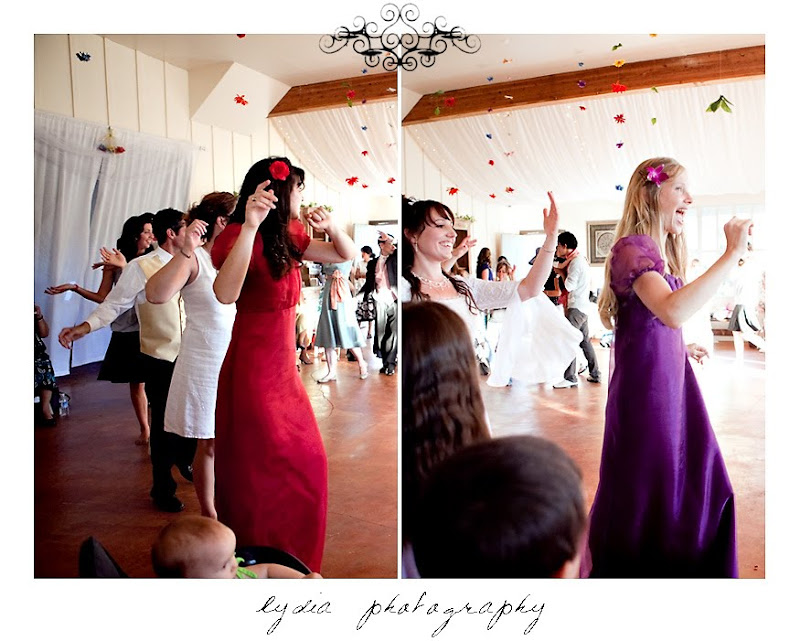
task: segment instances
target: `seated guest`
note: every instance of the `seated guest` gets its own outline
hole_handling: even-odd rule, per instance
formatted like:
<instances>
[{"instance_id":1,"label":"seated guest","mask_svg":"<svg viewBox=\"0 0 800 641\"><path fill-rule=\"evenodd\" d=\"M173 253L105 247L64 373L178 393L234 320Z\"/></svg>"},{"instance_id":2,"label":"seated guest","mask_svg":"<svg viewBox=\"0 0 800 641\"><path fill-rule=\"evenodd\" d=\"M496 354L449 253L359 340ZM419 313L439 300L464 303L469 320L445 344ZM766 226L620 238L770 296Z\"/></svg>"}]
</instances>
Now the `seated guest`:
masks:
<instances>
[{"instance_id":1,"label":"seated guest","mask_svg":"<svg viewBox=\"0 0 800 641\"><path fill-rule=\"evenodd\" d=\"M151 549L151 556L154 570L159 578L167 578L322 578L319 574L313 573L305 575L298 571L279 564L266 563L253 565L246 569L239 567L235 552L236 538L232 530L217 520L203 516L187 516L177 518L162 529Z\"/></svg>"},{"instance_id":2,"label":"seated guest","mask_svg":"<svg viewBox=\"0 0 800 641\"><path fill-rule=\"evenodd\" d=\"M577 578L586 524L586 519L580 473L574 462L554 443L532 436L512 436L474 444L455 453L432 470L422 490L411 540L419 576L428 578Z\"/></svg>"}]
</instances>

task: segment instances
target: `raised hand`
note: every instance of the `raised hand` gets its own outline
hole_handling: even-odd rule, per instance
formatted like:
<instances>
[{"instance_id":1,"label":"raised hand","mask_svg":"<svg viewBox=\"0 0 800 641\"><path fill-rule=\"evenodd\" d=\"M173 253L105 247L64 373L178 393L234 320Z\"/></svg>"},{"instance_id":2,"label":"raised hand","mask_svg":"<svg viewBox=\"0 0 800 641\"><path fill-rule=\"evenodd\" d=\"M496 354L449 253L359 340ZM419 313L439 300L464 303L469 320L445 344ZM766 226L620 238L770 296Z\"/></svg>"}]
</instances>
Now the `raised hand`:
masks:
<instances>
[{"instance_id":1,"label":"raised hand","mask_svg":"<svg viewBox=\"0 0 800 641\"><path fill-rule=\"evenodd\" d=\"M108 249L104 247L100 248L101 261L93 264L91 269L104 268L123 268L127 265L127 261L122 253L117 249Z\"/></svg>"},{"instance_id":2,"label":"raised hand","mask_svg":"<svg viewBox=\"0 0 800 641\"><path fill-rule=\"evenodd\" d=\"M312 228L319 231L328 231L334 224L331 214L321 206L317 206L306 210L303 214Z\"/></svg>"},{"instance_id":3,"label":"raised hand","mask_svg":"<svg viewBox=\"0 0 800 641\"><path fill-rule=\"evenodd\" d=\"M558 234L558 229L559 217L557 207L552 192L548 191L547 194L550 201L550 208L543 208L543 229L548 236Z\"/></svg>"},{"instance_id":4,"label":"raised hand","mask_svg":"<svg viewBox=\"0 0 800 641\"><path fill-rule=\"evenodd\" d=\"M203 242L202 238L206 233L208 225L205 221L198 219L194 219L187 228L184 238L182 250L187 254L191 255L197 247L199 247Z\"/></svg>"},{"instance_id":5,"label":"raised hand","mask_svg":"<svg viewBox=\"0 0 800 641\"><path fill-rule=\"evenodd\" d=\"M752 233L753 223L751 219L741 219L734 216L723 227L727 245L726 252L731 254L737 259L745 256L747 250L748 236Z\"/></svg>"},{"instance_id":6,"label":"raised hand","mask_svg":"<svg viewBox=\"0 0 800 641\"><path fill-rule=\"evenodd\" d=\"M267 180L258 185L254 193L248 197L245 212L245 224L251 226L258 227L266 218L270 210L275 209L278 199L271 190L266 189L271 181Z\"/></svg>"},{"instance_id":7,"label":"raised hand","mask_svg":"<svg viewBox=\"0 0 800 641\"><path fill-rule=\"evenodd\" d=\"M687 345L687 349L689 356L698 362L702 364L705 358L708 357L708 350L704 347L696 343L692 343Z\"/></svg>"},{"instance_id":8,"label":"raised hand","mask_svg":"<svg viewBox=\"0 0 800 641\"><path fill-rule=\"evenodd\" d=\"M453 257L458 258L463 256L468 253L469 249L473 248L477 243L477 239L471 237L468 235L453 249L452 253Z\"/></svg>"}]
</instances>

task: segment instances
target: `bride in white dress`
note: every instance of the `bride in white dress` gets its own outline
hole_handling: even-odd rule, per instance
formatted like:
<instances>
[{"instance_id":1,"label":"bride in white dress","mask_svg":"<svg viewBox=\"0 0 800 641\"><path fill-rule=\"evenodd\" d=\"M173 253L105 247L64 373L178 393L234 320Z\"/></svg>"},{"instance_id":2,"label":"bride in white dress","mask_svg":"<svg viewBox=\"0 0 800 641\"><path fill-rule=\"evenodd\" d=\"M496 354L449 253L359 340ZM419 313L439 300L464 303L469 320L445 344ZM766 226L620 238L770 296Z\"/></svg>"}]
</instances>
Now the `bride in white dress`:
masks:
<instances>
[{"instance_id":1,"label":"bride in white dress","mask_svg":"<svg viewBox=\"0 0 800 641\"><path fill-rule=\"evenodd\" d=\"M512 377L530 383L544 383L558 376L575 357L582 336L543 294L543 286L550 274L558 231L558 210L549 191L550 208L543 211L543 227L546 233L545 243L529 272L521 281L484 281L471 276L463 277L447 274L441 265L452 260L455 237L453 212L445 205L433 200L403 202L403 266L400 293L401 301L431 300L445 305L457 313L466 323L473 337L478 339L482 334L482 315L478 312L500 308L507 308L488 384L497 387L507 386Z\"/></svg>"},{"instance_id":2,"label":"bride in white dress","mask_svg":"<svg viewBox=\"0 0 800 641\"><path fill-rule=\"evenodd\" d=\"M186 313L186 324L169 391L165 416L165 430L184 437L197 439L197 449L193 464L194 483L202 515L217 518L214 503L214 457L215 411L219 372L229 344L236 310L235 304L224 305L218 302L213 291L213 285L217 272L212 265L210 253L216 237L224 229L237 200L228 192L215 192L205 196L201 202L189 211L190 224L187 228L184 245L165 266L150 278L146 287L147 300L153 303L164 303L180 291Z\"/></svg>"}]
</instances>

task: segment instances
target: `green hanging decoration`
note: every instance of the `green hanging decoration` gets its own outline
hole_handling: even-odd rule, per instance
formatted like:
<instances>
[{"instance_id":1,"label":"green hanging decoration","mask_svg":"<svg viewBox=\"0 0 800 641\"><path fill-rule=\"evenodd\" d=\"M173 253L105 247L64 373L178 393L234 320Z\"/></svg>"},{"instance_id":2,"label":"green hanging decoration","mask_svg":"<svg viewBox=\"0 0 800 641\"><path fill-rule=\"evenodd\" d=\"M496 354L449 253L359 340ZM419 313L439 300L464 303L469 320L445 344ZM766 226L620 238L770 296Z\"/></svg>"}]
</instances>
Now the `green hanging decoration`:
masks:
<instances>
[{"instance_id":1,"label":"green hanging decoration","mask_svg":"<svg viewBox=\"0 0 800 641\"><path fill-rule=\"evenodd\" d=\"M729 101L721 94L718 99L710 104L706 110L706 112L710 112L714 113L720 108L724 111L728 113L732 113L731 107L734 104Z\"/></svg>"}]
</instances>

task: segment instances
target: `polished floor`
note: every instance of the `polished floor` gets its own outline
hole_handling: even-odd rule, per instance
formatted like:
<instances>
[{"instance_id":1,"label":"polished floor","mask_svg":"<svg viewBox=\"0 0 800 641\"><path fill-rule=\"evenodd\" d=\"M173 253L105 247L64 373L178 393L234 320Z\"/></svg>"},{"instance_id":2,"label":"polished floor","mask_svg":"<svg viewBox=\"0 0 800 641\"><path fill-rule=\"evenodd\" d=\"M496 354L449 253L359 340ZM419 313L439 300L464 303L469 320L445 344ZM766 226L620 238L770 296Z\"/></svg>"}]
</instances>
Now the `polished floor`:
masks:
<instances>
[{"instance_id":1,"label":"polished floor","mask_svg":"<svg viewBox=\"0 0 800 641\"><path fill-rule=\"evenodd\" d=\"M70 415L51 428L34 428L35 490L34 527L34 577L78 577L78 552L81 541L95 535L131 577L153 577L149 549L159 529L176 516L156 510L148 496L152 472L146 448L134 445L138 430L128 396L128 386L96 381L98 364L75 368L70 375L59 379L60 388L71 396ZM329 464L329 505L326 544L321 573L326 577L397 577L397 376L389 377L379 374L380 360L370 359L370 377L359 381L357 364L341 359L337 382L321 385L314 382L325 370L324 360L301 366L301 376L312 403L326 447ZM187 505L184 514L200 514L193 486L174 471L180 499Z\"/></svg>"},{"instance_id":2,"label":"polished floor","mask_svg":"<svg viewBox=\"0 0 800 641\"><path fill-rule=\"evenodd\" d=\"M763 578L765 574L765 370L764 355L751 348L745 348L742 360L736 360L732 341L715 342L714 355L698 370L698 378L735 493L739 572L741 578ZM543 385L515 385L504 388L492 388L483 383L482 388L494 435L531 434L554 440L573 458L582 471L587 510L591 506L597 486L602 443L610 350L594 344L603 376L602 384L590 384L582 374L577 388L557 389Z\"/></svg>"}]
</instances>

